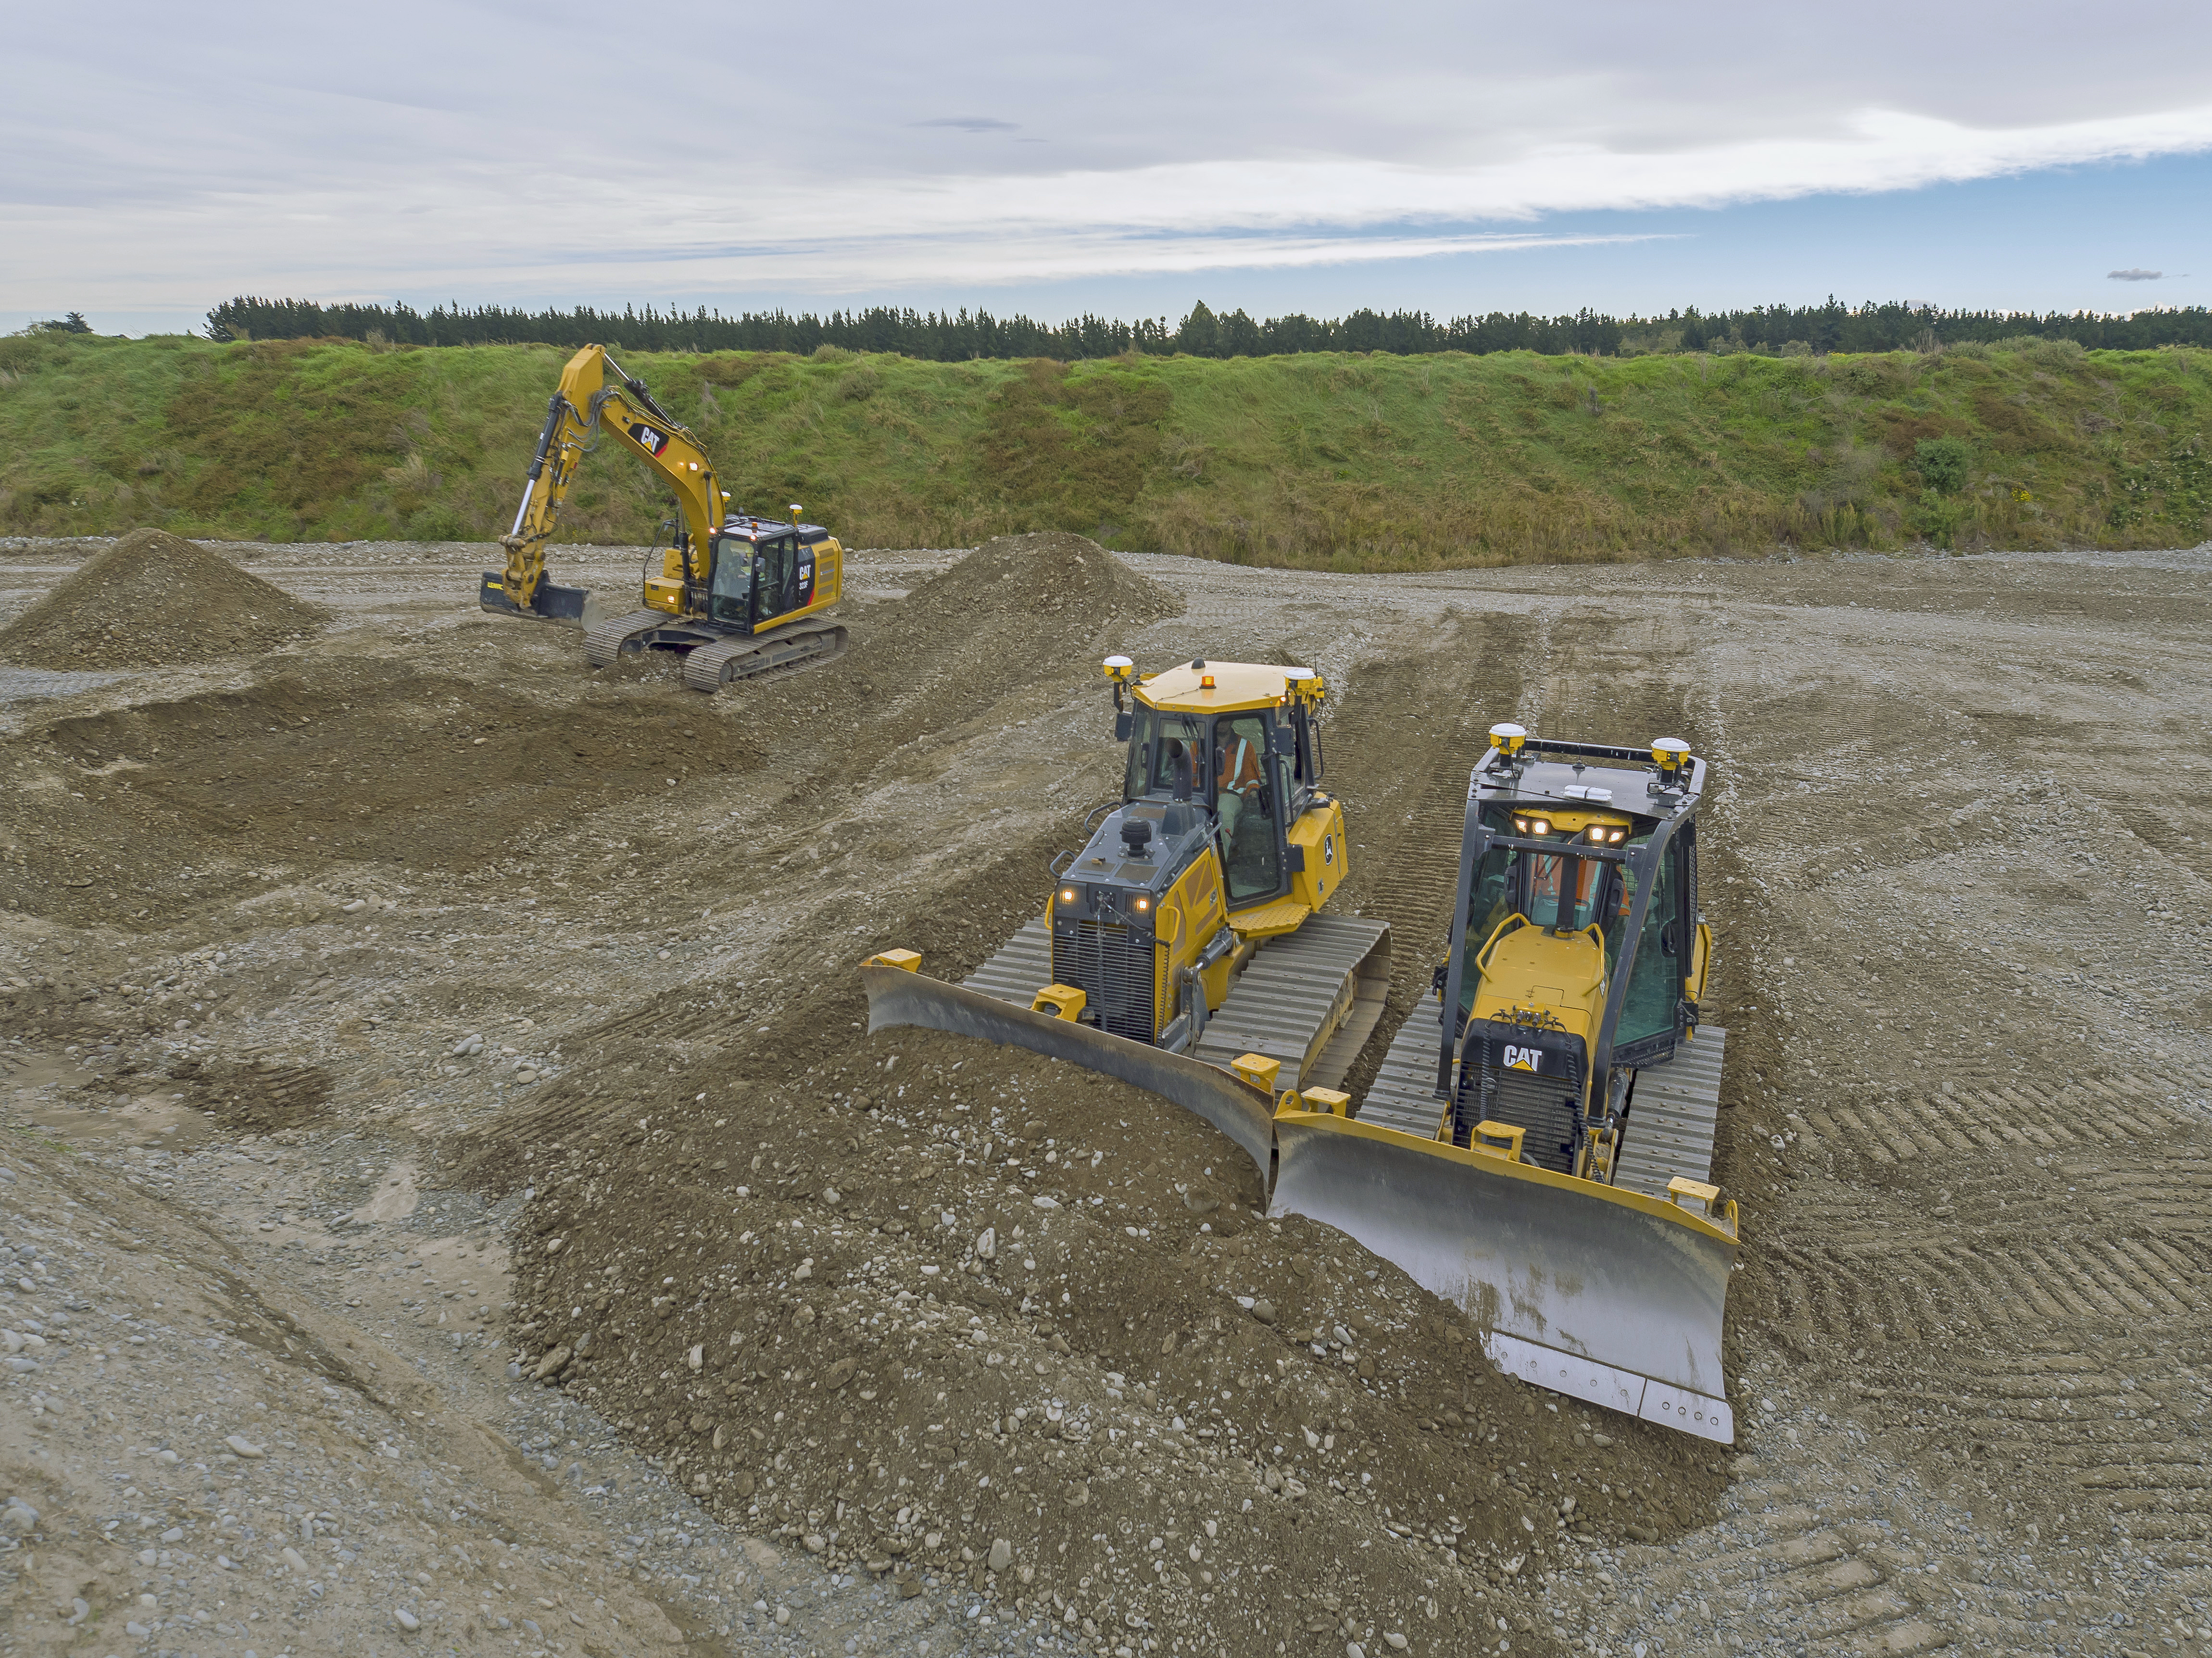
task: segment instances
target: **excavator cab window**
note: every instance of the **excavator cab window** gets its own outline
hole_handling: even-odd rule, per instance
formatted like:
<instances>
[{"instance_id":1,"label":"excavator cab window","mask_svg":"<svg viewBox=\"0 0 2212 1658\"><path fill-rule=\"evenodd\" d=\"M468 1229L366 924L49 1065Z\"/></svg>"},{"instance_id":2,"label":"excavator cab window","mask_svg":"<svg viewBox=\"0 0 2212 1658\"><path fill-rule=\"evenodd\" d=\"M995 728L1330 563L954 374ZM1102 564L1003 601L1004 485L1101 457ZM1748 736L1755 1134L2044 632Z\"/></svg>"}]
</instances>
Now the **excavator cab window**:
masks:
<instances>
[{"instance_id":1,"label":"excavator cab window","mask_svg":"<svg viewBox=\"0 0 2212 1658\"><path fill-rule=\"evenodd\" d=\"M757 544L753 562L754 580L753 620L762 621L782 615L795 607L794 586L798 564L796 536L786 535L764 538Z\"/></svg>"},{"instance_id":2,"label":"excavator cab window","mask_svg":"<svg viewBox=\"0 0 2212 1658\"><path fill-rule=\"evenodd\" d=\"M708 598L709 617L714 621L739 624L749 622L753 558L753 544L742 537L729 536L716 539Z\"/></svg>"}]
</instances>

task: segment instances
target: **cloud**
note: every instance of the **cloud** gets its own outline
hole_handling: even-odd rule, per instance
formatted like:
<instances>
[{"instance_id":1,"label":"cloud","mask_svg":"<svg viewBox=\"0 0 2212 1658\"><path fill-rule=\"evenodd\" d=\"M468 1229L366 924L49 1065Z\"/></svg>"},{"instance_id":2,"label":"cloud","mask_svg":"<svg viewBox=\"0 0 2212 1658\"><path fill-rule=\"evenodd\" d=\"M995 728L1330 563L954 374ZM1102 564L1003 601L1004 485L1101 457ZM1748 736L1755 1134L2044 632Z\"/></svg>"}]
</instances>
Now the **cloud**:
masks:
<instances>
[{"instance_id":1,"label":"cloud","mask_svg":"<svg viewBox=\"0 0 2212 1658\"><path fill-rule=\"evenodd\" d=\"M2108 271L2108 279L2126 282L2142 282L2160 280L2164 276L2164 272L2136 268Z\"/></svg>"},{"instance_id":2,"label":"cloud","mask_svg":"<svg viewBox=\"0 0 2212 1658\"><path fill-rule=\"evenodd\" d=\"M663 0L653 32L582 0L390 0L378 31L295 21L269 0L211 0L199 11L118 0L108 27L89 37L59 8L32 9L9 38L17 73L0 108L0 309L206 304L243 288L309 295L377 289L426 297L690 293L859 295L1118 275L1354 264L1616 240L1565 234L1561 217L1896 191L2060 168L2212 151L2212 110L2198 66L2212 40L2212 8L2109 0L2106 27L2083 35L2058 0L2022 0L1999 37L1968 0L1868 0L1859 28L1838 33L1729 0L1687 0L1679 26L1654 36L1626 0L1596 0L1569 22L1536 9L1374 0L1347 51L1340 15L1312 0L1284 0L1262 25L1237 9L1131 0L1108 32L1089 14L975 0L956 33L927 11L871 0L763 14L746 50L762 65L809 62L826 31L840 42L833 119L787 118L785 81L671 127L556 115L545 87L660 85L658 53L672 33L707 39L726 21L711 0ZM973 92L1000 114L939 112ZM1890 44L1906 23L1929 50L1899 55Z\"/></svg>"}]
</instances>

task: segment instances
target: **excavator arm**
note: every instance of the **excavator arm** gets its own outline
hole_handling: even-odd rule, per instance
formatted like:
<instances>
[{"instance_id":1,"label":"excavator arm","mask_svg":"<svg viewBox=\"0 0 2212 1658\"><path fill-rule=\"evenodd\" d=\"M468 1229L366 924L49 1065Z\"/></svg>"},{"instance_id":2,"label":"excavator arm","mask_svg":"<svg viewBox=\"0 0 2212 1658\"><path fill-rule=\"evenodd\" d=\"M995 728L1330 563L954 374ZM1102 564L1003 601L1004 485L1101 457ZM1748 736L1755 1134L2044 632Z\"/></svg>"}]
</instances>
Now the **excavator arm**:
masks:
<instances>
[{"instance_id":1,"label":"excavator arm","mask_svg":"<svg viewBox=\"0 0 2212 1658\"><path fill-rule=\"evenodd\" d=\"M510 532L500 540L507 557L503 572L484 575L479 602L485 610L551 620L580 621L586 597L584 590L558 586L545 580L544 551L583 459L595 448L594 432L605 432L634 452L675 491L680 511L679 530L658 580L647 580L647 604L680 612L684 587L708 580L708 533L722 522L724 497L706 452L696 437L660 408L642 382L626 374L601 345L586 345L568 362L554 394L529 471L526 490Z\"/></svg>"}]
</instances>

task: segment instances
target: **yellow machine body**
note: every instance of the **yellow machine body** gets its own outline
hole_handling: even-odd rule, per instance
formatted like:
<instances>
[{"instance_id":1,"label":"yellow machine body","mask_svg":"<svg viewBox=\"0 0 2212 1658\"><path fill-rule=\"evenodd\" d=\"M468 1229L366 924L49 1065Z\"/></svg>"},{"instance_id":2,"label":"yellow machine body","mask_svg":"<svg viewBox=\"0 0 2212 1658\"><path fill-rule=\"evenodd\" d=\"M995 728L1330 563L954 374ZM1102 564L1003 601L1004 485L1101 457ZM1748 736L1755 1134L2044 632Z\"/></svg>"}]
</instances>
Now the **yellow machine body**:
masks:
<instances>
[{"instance_id":1,"label":"yellow machine body","mask_svg":"<svg viewBox=\"0 0 2212 1658\"><path fill-rule=\"evenodd\" d=\"M546 579L545 552L583 461L605 435L642 461L674 495L678 513L672 543L658 557L658 570L643 577L641 601L644 608L705 629L709 635L761 635L815 617L837 603L842 594L842 548L833 536L801 534L795 508L789 531L799 535L806 576L796 603L768 612L753 596L733 604L734 581L716 566L726 559L755 560L757 546L786 528L780 521L732 517L712 462L696 435L662 410L642 382L624 374L599 344L577 350L563 368L530 471L527 487L510 532L500 541L507 556L503 571L484 576L481 599L486 610L561 620L580 620L584 597L580 590L558 587Z\"/></svg>"}]
</instances>

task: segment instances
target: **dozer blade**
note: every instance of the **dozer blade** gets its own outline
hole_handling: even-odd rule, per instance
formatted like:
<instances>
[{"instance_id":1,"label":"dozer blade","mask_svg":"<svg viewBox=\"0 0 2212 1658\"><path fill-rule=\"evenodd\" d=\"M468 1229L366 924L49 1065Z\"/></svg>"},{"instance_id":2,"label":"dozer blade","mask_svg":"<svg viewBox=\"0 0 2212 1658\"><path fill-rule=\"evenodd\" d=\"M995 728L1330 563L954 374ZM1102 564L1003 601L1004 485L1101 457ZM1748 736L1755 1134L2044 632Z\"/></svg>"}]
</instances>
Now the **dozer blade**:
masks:
<instances>
[{"instance_id":1,"label":"dozer blade","mask_svg":"<svg viewBox=\"0 0 2212 1658\"><path fill-rule=\"evenodd\" d=\"M870 962L860 969L870 1007L869 1032L904 1025L933 1028L1020 1047L1120 1078L1157 1093L1194 1113L1231 1139L1253 1159L1263 1193L1269 1177L1273 1140L1269 1097L1223 1069L1050 1015L1032 1011L983 993L926 976L917 971Z\"/></svg>"},{"instance_id":2,"label":"dozer blade","mask_svg":"<svg viewBox=\"0 0 2212 1658\"><path fill-rule=\"evenodd\" d=\"M502 572L485 572L481 578L479 607L487 611L542 620L581 623L589 590L562 586L547 581L539 582L534 604L526 607L514 602L507 593Z\"/></svg>"},{"instance_id":3,"label":"dozer blade","mask_svg":"<svg viewBox=\"0 0 2212 1658\"><path fill-rule=\"evenodd\" d=\"M1724 1397L1721 1336L1726 1294L1738 1248L1729 1227L1671 1202L1327 1114L1289 1112L1273 1122L1279 1159L1271 1214L1301 1214L1334 1227L1401 1267L1425 1289L1459 1305L1486 1330L1485 1350L1498 1368L1544 1388L1715 1441L1733 1443L1733 1414Z\"/></svg>"}]
</instances>

